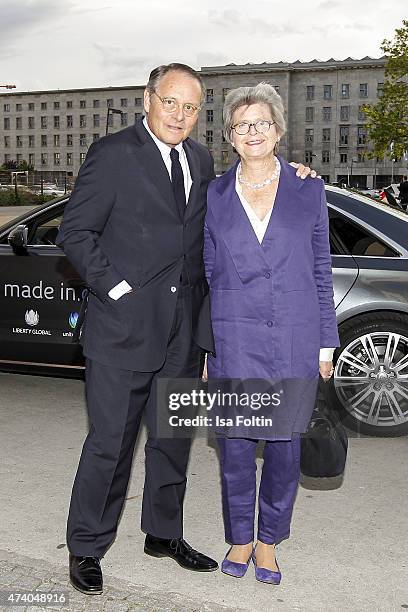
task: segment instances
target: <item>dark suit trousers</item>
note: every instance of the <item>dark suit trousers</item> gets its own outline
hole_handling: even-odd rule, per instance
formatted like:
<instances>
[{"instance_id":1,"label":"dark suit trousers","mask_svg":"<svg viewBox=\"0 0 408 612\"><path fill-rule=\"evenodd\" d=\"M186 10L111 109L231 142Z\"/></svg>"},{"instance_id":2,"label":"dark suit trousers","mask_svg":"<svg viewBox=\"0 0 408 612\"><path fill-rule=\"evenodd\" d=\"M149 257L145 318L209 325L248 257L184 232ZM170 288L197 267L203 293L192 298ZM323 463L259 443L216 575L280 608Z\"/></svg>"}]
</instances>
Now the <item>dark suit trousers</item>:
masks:
<instances>
[{"instance_id":1,"label":"dark suit trousers","mask_svg":"<svg viewBox=\"0 0 408 612\"><path fill-rule=\"evenodd\" d=\"M90 426L89 432L84 444L73 487L67 527L67 540L69 551L76 555L102 557L114 539L125 498L131 469L134 447L143 414L146 420L149 434L145 449L145 482L142 509L142 530L157 537L166 538L180 538L183 533L183 502L186 484L186 473L191 442L189 438L168 439L156 437L154 430L156 403L155 384L158 378L198 378L203 361L202 351L194 342L191 335L191 312L188 290L183 287L179 291L173 324L168 343L166 360L158 372L138 372L105 366L93 360L86 360L86 395Z\"/></svg>"}]
</instances>

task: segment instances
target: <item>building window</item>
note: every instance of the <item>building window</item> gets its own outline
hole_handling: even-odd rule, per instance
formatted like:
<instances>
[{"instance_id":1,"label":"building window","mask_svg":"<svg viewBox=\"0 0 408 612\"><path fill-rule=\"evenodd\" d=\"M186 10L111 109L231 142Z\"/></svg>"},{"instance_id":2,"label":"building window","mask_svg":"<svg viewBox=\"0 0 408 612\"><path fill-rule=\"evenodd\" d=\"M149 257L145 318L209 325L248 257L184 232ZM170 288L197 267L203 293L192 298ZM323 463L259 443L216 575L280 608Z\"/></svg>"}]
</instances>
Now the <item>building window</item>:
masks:
<instances>
[{"instance_id":1,"label":"building window","mask_svg":"<svg viewBox=\"0 0 408 612\"><path fill-rule=\"evenodd\" d=\"M4 104L3 107L4 112L9 112L10 110L10 104L8 103L6 104Z\"/></svg>"},{"instance_id":2,"label":"building window","mask_svg":"<svg viewBox=\"0 0 408 612\"><path fill-rule=\"evenodd\" d=\"M348 154L346 153L340 153L340 163L343 164L347 163L348 159Z\"/></svg>"},{"instance_id":3,"label":"building window","mask_svg":"<svg viewBox=\"0 0 408 612\"><path fill-rule=\"evenodd\" d=\"M10 154L5 154L4 157L4 163L7 164L10 160Z\"/></svg>"},{"instance_id":4,"label":"building window","mask_svg":"<svg viewBox=\"0 0 408 612\"><path fill-rule=\"evenodd\" d=\"M55 134L53 138L54 146L55 147L59 147L60 145L60 136L59 134Z\"/></svg>"},{"instance_id":5,"label":"building window","mask_svg":"<svg viewBox=\"0 0 408 612\"><path fill-rule=\"evenodd\" d=\"M113 99L109 98L111 99L107 99L106 102L106 104L108 108L111 107L113 107Z\"/></svg>"},{"instance_id":6,"label":"building window","mask_svg":"<svg viewBox=\"0 0 408 612\"><path fill-rule=\"evenodd\" d=\"M69 128L73 127L73 116L71 115L67 115L66 120L67 118L67 128Z\"/></svg>"},{"instance_id":7,"label":"building window","mask_svg":"<svg viewBox=\"0 0 408 612\"><path fill-rule=\"evenodd\" d=\"M281 86L277 85L272 86L274 87L275 91L279 94L280 88L280 87Z\"/></svg>"},{"instance_id":8,"label":"building window","mask_svg":"<svg viewBox=\"0 0 408 612\"><path fill-rule=\"evenodd\" d=\"M331 100L332 98L332 94L333 86L331 85L324 85L323 92L323 96L325 100Z\"/></svg>"},{"instance_id":9,"label":"building window","mask_svg":"<svg viewBox=\"0 0 408 612\"><path fill-rule=\"evenodd\" d=\"M80 119L79 126L82 128L86 127L86 115L80 115Z\"/></svg>"},{"instance_id":10,"label":"building window","mask_svg":"<svg viewBox=\"0 0 408 612\"><path fill-rule=\"evenodd\" d=\"M28 139L29 147L32 148L35 146L35 136L33 135L29 135Z\"/></svg>"},{"instance_id":11,"label":"building window","mask_svg":"<svg viewBox=\"0 0 408 612\"><path fill-rule=\"evenodd\" d=\"M358 146L361 146L366 144L366 130L365 126L358 126L357 131L357 142Z\"/></svg>"},{"instance_id":12,"label":"building window","mask_svg":"<svg viewBox=\"0 0 408 612\"><path fill-rule=\"evenodd\" d=\"M127 107L128 105L128 99L126 98L122 98L120 103L121 107Z\"/></svg>"},{"instance_id":13,"label":"building window","mask_svg":"<svg viewBox=\"0 0 408 612\"><path fill-rule=\"evenodd\" d=\"M361 152L357 154L357 163L364 163L366 159L366 154L362 152Z\"/></svg>"},{"instance_id":14,"label":"building window","mask_svg":"<svg viewBox=\"0 0 408 612\"><path fill-rule=\"evenodd\" d=\"M313 152L309 150L306 150L305 153L305 163L310 164L312 164L313 160Z\"/></svg>"},{"instance_id":15,"label":"building window","mask_svg":"<svg viewBox=\"0 0 408 612\"><path fill-rule=\"evenodd\" d=\"M54 101L54 110L56 110L60 109L60 102L58 101Z\"/></svg>"},{"instance_id":16,"label":"building window","mask_svg":"<svg viewBox=\"0 0 408 612\"><path fill-rule=\"evenodd\" d=\"M41 119L41 129L47 129L47 118L46 116L42 116Z\"/></svg>"},{"instance_id":17,"label":"building window","mask_svg":"<svg viewBox=\"0 0 408 612\"><path fill-rule=\"evenodd\" d=\"M71 101L67 101L66 105L68 109L69 108L73 108L73 102Z\"/></svg>"},{"instance_id":18,"label":"building window","mask_svg":"<svg viewBox=\"0 0 408 612\"><path fill-rule=\"evenodd\" d=\"M323 128L322 133L322 142L330 142L331 140L331 128Z\"/></svg>"},{"instance_id":19,"label":"building window","mask_svg":"<svg viewBox=\"0 0 408 612\"><path fill-rule=\"evenodd\" d=\"M29 111L33 111L35 110L35 106L34 103L30 102L32 103L28 103L28 109Z\"/></svg>"},{"instance_id":20,"label":"building window","mask_svg":"<svg viewBox=\"0 0 408 612\"><path fill-rule=\"evenodd\" d=\"M109 127L113 127L113 114L109 113L107 117L107 124Z\"/></svg>"},{"instance_id":21,"label":"building window","mask_svg":"<svg viewBox=\"0 0 408 612\"><path fill-rule=\"evenodd\" d=\"M67 146L73 146L73 135L71 134L67 134L66 141Z\"/></svg>"},{"instance_id":22,"label":"building window","mask_svg":"<svg viewBox=\"0 0 408 612\"><path fill-rule=\"evenodd\" d=\"M379 98L381 97L383 93L384 83L382 82L378 82L377 85L377 97Z\"/></svg>"},{"instance_id":23,"label":"building window","mask_svg":"<svg viewBox=\"0 0 408 612\"><path fill-rule=\"evenodd\" d=\"M228 94L230 90L229 88L223 88L223 101L225 101L225 99Z\"/></svg>"},{"instance_id":24,"label":"building window","mask_svg":"<svg viewBox=\"0 0 408 612\"><path fill-rule=\"evenodd\" d=\"M347 146L349 142L349 126L340 126L340 140L339 144L342 146Z\"/></svg>"},{"instance_id":25,"label":"building window","mask_svg":"<svg viewBox=\"0 0 408 612\"><path fill-rule=\"evenodd\" d=\"M28 157L29 157L29 165L32 167L36 166L35 165L35 155L34 153L30 153Z\"/></svg>"},{"instance_id":26,"label":"building window","mask_svg":"<svg viewBox=\"0 0 408 612\"><path fill-rule=\"evenodd\" d=\"M314 130L311 128L305 130L305 143L312 143L314 138Z\"/></svg>"},{"instance_id":27,"label":"building window","mask_svg":"<svg viewBox=\"0 0 408 612\"><path fill-rule=\"evenodd\" d=\"M100 136L98 133L94 133L93 136L93 142L97 142L95 141L99 140Z\"/></svg>"},{"instance_id":28,"label":"building window","mask_svg":"<svg viewBox=\"0 0 408 612\"><path fill-rule=\"evenodd\" d=\"M10 128L10 119L9 117L5 117L4 120L4 124L3 122L4 128L4 130L9 130Z\"/></svg>"},{"instance_id":29,"label":"building window","mask_svg":"<svg viewBox=\"0 0 408 612\"><path fill-rule=\"evenodd\" d=\"M315 86L313 85L310 85L306 86L306 99L309 100L313 100L315 96Z\"/></svg>"},{"instance_id":30,"label":"building window","mask_svg":"<svg viewBox=\"0 0 408 612\"><path fill-rule=\"evenodd\" d=\"M22 129L22 117L16 117L16 129Z\"/></svg>"},{"instance_id":31,"label":"building window","mask_svg":"<svg viewBox=\"0 0 408 612\"><path fill-rule=\"evenodd\" d=\"M41 165L47 165L48 163L48 154L46 153L41 153Z\"/></svg>"},{"instance_id":32,"label":"building window","mask_svg":"<svg viewBox=\"0 0 408 612\"><path fill-rule=\"evenodd\" d=\"M208 123L213 123L214 119L213 110L211 109L206 111L206 119Z\"/></svg>"},{"instance_id":33,"label":"building window","mask_svg":"<svg viewBox=\"0 0 408 612\"><path fill-rule=\"evenodd\" d=\"M323 107L323 121L331 121L332 115L332 108L330 107Z\"/></svg>"},{"instance_id":34,"label":"building window","mask_svg":"<svg viewBox=\"0 0 408 612\"><path fill-rule=\"evenodd\" d=\"M348 99L350 96L350 85L348 84L342 84L341 87L341 98L344 99Z\"/></svg>"},{"instance_id":35,"label":"building window","mask_svg":"<svg viewBox=\"0 0 408 612\"><path fill-rule=\"evenodd\" d=\"M47 110L47 102L42 102L41 105L41 110Z\"/></svg>"},{"instance_id":36,"label":"building window","mask_svg":"<svg viewBox=\"0 0 408 612\"><path fill-rule=\"evenodd\" d=\"M206 102L209 103L213 103L214 99L214 93L213 89L207 89L206 92Z\"/></svg>"},{"instance_id":37,"label":"building window","mask_svg":"<svg viewBox=\"0 0 408 612\"><path fill-rule=\"evenodd\" d=\"M368 84L366 83L361 83L359 89L359 94L360 98L364 98L368 97Z\"/></svg>"},{"instance_id":38,"label":"building window","mask_svg":"<svg viewBox=\"0 0 408 612\"><path fill-rule=\"evenodd\" d=\"M86 153L85 152L81 152L80 155L80 164L82 165L84 162L86 157Z\"/></svg>"},{"instance_id":39,"label":"building window","mask_svg":"<svg viewBox=\"0 0 408 612\"><path fill-rule=\"evenodd\" d=\"M54 116L54 129L59 129L60 127L60 117L58 116Z\"/></svg>"},{"instance_id":40,"label":"building window","mask_svg":"<svg viewBox=\"0 0 408 612\"><path fill-rule=\"evenodd\" d=\"M213 131L211 130L207 130L206 133L206 144L212 144L213 142Z\"/></svg>"},{"instance_id":41,"label":"building window","mask_svg":"<svg viewBox=\"0 0 408 612\"><path fill-rule=\"evenodd\" d=\"M87 146L86 135L87 134L80 134L80 146Z\"/></svg>"},{"instance_id":42,"label":"building window","mask_svg":"<svg viewBox=\"0 0 408 612\"><path fill-rule=\"evenodd\" d=\"M124 127L128 125L128 114L126 113L122 113L121 116L121 126Z\"/></svg>"},{"instance_id":43,"label":"building window","mask_svg":"<svg viewBox=\"0 0 408 612\"><path fill-rule=\"evenodd\" d=\"M93 117L93 127L100 127L100 115L98 114L94 114Z\"/></svg>"},{"instance_id":44,"label":"building window","mask_svg":"<svg viewBox=\"0 0 408 612\"><path fill-rule=\"evenodd\" d=\"M72 166L73 164L73 153L69 152L66 157L66 162L67 166Z\"/></svg>"},{"instance_id":45,"label":"building window","mask_svg":"<svg viewBox=\"0 0 408 612\"><path fill-rule=\"evenodd\" d=\"M305 112L305 117L306 121L310 122L314 120L314 108L312 107L306 107Z\"/></svg>"},{"instance_id":46,"label":"building window","mask_svg":"<svg viewBox=\"0 0 408 612\"><path fill-rule=\"evenodd\" d=\"M363 110L363 106L359 106L358 111L358 121L364 121L366 120L366 116Z\"/></svg>"},{"instance_id":47,"label":"building window","mask_svg":"<svg viewBox=\"0 0 408 612\"><path fill-rule=\"evenodd\" d=\"M222 150L221 154L222 156L222 163L228 163L229 161L229 151L227 150Z\"/></svg>"},{"instance_id":48,"label":"building window","mask_svg":"<svg viewBox=\"0 0 408 612\"><path fill-rule=\"evenodd\" d=\"M330 163L330 151L328 150L322 150L322 163Z\"/></svg>"},{"instance_id":49,"label":"building window","mask_svg":"<svg viewBox=\"0 0 408 612\"><path fill-rule=\"evenodd\" d=\"M9 148L10 146L10 136L4 136L4 146L5 148Z\"/></svg>"},{"instance_id":50,"label":"building window","mask_svg":"<svg viewBox=\"0 0 408 612\"><path fill-rule=\"evenodd\" d=\"M23 143L22 138L22 136L17 135L16 138L16 145L18 148L22 147Z\"/></svg>"},{"instance_id":51,"label":"building window","mask_svg":"<svg viewBox=\"0 0 408 612\"><path fill-rule=\"evenodd\" d=\"M137 106L141 106L142 100L140 97L136 97L134 101L134 105Z\"/></svg>"},{"instance_id":52,"label":"building window","mask_svg":"<svg viewBox=\"0 0 408 612\"><path fill-rule=\"evenodd\" d=\"M43 147L47 147L47 135L43 135L45 134L41 135L41 146Z\"/></svg>"},{"instance_id":53,"label":"building window","mask_svg":"<svg viewBox=\"0 0 408 612\"><path fill-rule=\"evenodd\" d=\"M80 100L80 107L81 109L85 109L86 107L86 100Z\"/></svg>"},{"instance_id":54,"label":"building window","mask_svg":"<svg viewBox=\"0 0 408 612\"><path fill-rule=\"evenodd\" d=\"M137 112L135 114L135 121L137 121L141 118L142 114L143 113Z\"/></svg>"},{"instance_id":55,"label":"building window","mask_svg":"<svg viewBox=\"0 0 408 612\"><path fill-rule=\"evenodd\" d=\"M28 128L30 129L34 129L35 127L35 120L33 116L29 116L28 119Z\"/></svg>"},{"instance_id":56,"label":"building window","mask_svg":"<svg viewBox=\"0 0 408 612\"><path fill-rule=\"evenodd\" d=\"M349 121L350 115L350 107L348 106L341 106L340 109L340 120L343 121Z\"/></svg>"},{"instance_id":57,"label":"building window","mask_svg":"<svg viewBox=\"0 0 408 612\"><path fill-rule=\"evenodd\" d=\"M100 106L100 100L98 99L94 99L93 102L93 108L99 108Z\"/></svg>"},{"instance_id":58,"label":"building window","mask_svg":"<svg viewBox=\"0 0 408 612\"><path fill-rule=\"evenodd\" d=\"M55 166L59 166L60 164L61 156L60 152L54 152L54 164Z\"/></svg>"},{"instance_id":59,"label":"building window","mask_svg":"<svg viewBox=\"0 0 408 612\"><path fill-rule=\"evenodd\" d=\"M18 155L17 153L16 160L19 165L23 160L23 156L20 152Z\"/></svg>"},{"instance_id":60,"label":"building window","mask_svg":"<svg viewBox=\"0 0 408 612\"><path fill-rule=\"evenodd\" d=\"M23 104L19 103L17 104L16 105L16 112L21 112L22 110L22 105Z\"/></svg>"}]
</instances>

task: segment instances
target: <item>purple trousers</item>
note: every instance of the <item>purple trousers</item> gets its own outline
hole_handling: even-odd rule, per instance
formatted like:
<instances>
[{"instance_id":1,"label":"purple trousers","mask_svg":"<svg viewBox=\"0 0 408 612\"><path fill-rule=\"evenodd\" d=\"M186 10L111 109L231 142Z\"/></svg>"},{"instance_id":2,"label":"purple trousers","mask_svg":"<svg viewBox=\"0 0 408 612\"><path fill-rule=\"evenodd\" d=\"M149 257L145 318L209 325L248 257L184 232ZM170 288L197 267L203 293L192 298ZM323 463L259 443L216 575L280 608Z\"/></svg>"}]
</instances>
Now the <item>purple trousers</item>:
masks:
<instances>
[{"instance_id":1,"label":"purple trousers","mask_svg":"<svg viewBox=\"0 0 408 612\"><path fill-rule=\"evenodd\" d=\"M266 441L263 456L263 463L259 494L258 530L257 538L265 544L277 543L289 536L292 513L300 475L300 436L291 440ZM256 498L256 452L258 441L250 439L218 437L221 461L222 498L225 539L231 544L247 544L254 540L254 529Z\"/></svg>"}]
</instances>

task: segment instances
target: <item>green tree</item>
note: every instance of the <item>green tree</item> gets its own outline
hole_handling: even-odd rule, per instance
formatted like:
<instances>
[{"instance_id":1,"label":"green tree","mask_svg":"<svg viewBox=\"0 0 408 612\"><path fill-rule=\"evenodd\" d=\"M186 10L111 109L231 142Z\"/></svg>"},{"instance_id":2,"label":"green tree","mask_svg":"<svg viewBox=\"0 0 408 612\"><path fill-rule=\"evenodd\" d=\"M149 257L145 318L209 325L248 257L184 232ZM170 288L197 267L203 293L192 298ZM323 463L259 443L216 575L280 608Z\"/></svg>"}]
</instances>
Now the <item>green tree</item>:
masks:
<instances>
[{"instance_id":1,"label":"green tree","mask_svg":"<svg viewBox=\"0 0 408 612\"><path fill-rule=\"evenodd\" d=\"M408 151L408 26L408 20L403 20L403 26L395 31L394 39L390 40L384 39L381 48L386 56L385 79L382 94L377 104L364 106L363 110L367 118L368 135L374 148L368 153L370 157L385 157L399 159Z\"/></svg>"}]
</instances>

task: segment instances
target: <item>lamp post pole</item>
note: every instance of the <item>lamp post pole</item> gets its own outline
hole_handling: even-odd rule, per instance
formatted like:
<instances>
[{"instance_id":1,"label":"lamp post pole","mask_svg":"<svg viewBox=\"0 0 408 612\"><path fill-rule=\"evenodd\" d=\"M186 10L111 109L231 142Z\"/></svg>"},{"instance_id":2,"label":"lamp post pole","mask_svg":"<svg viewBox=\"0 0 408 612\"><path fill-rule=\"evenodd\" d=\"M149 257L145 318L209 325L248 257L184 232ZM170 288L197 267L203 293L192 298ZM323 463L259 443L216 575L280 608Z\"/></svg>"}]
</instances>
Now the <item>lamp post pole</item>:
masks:
<instances>
[{"instance_id":1,"label":"lamp post pole","mask_svg":"<svg viewBox=\"0 0 408 612\"><path fill-rule=\"evenodd\" d=\"M110 114L118 114L122 115L123 113L123 111L116 109L112 107L108 107L106 121L106 126L105 135L108 135L109 125L109 120Z\"/></svg>"}]
</instances>

